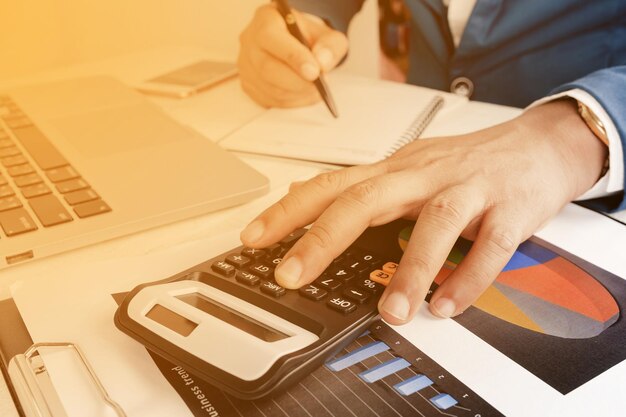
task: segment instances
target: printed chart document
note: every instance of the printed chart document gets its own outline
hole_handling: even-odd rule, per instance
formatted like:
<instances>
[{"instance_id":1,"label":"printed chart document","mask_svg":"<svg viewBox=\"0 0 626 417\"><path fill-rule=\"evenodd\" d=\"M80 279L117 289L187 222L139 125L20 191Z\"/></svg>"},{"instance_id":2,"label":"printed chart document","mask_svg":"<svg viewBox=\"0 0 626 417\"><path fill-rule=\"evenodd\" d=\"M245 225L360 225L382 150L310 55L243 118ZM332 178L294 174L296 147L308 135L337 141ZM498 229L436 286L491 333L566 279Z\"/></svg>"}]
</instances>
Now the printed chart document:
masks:
<instances>
[{"instance_id":1,"label":"printed chart document","mask_svg":"<svg viewBox=\"0 0 626 417\"><path fill-rule=\"evenodd\" d=\"M232 150L346 165L371 163L383 159L406 142L406 135L416 123L420 122L424 110L437 95L443 97L444 104L421 137L429 137L464 133L507 120L519 114L521 110L513 108L480 103L475 105L463 97L431 89L387 81L377 80L333 72L327 79L339 111L339 118L333 118L322 103L306 107L286 109L272 108L238 129L219 142L222 146Z\"/></svg>"},{"instance_id":2,"label":"printed chart document","mask_svg":"<svg viewBox=\"0 0 626 417\"><path fill-rule=\"evenodd\" d=\"M237 245L237 232L197 241L144 255L64 269L18 283L13 289L13 297L34 341L68 341L80 344L111 396L132 416L283 416L288 415L367 416L412 415L435 416L555 416L620 416L626 404L622 391L626 383L626 325L622 318L626 300L626 267L621 251L626 244L626 229L611 219L570 204L538 234L539 239L520 249L485 299L454 320L436 319L424 307L409 325L392 328L379 322L358 340L284 394L262 401L241 401L225 395L177 366L153 355L115 328L112 318L117 305L115 296L139 284L166 277L211 255ZM408 228L400 228L389 242L401 250ZM56 383L64 384L64 372L50 364L49 371ZM521 287L514 288L520 273L528 277ZM450 258L446 268L453 268L461 253ZM566 297L551 288L556 283ZM520 314L506 316L515 307ZM217 336L206 343L220 342Z\"/></svg>"}]
</instances>

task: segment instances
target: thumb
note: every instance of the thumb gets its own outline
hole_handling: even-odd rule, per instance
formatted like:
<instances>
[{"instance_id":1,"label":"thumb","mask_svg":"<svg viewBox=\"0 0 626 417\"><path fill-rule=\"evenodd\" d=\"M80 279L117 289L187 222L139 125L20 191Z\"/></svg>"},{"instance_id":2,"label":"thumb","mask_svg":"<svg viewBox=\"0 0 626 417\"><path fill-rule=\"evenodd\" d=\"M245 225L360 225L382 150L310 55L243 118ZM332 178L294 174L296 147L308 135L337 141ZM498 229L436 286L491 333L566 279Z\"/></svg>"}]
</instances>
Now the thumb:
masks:
<instances>
[{"instance_id":1,"label":"thumb","mask_svg":"<svg viewBox=\"0 0 626 417\"><path fill-rule=\"evenodd\" d=\"M337 66L345 56L348 50L348 39L344 34L338 31L329 28L322 33L321 33L312 46L312 52L324 72L328 72Z\"/></svg>"}]
</instances>

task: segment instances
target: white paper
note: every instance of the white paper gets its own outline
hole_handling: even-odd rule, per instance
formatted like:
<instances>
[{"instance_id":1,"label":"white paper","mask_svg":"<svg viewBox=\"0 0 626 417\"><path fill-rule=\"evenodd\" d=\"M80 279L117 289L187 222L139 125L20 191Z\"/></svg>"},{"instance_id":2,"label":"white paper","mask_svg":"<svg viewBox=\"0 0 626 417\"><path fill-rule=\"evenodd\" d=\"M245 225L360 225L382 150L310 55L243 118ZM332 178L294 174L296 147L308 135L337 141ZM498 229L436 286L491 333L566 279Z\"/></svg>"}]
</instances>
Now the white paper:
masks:
<instances>
[{"instance_id":1,"label":"white paper","mask_svg":"<svg viewBox=\"0 0 626 417\"><path fill-rule=\"evenodd\" d=\"M391 149L434 97L441 94L446 102L432 123L468 101L464 98L430 89L391 82L332 73L328 78L328 83L339 112L339 118L333 118L323 102L307 107L288 109L271 109L225 138L220 144L228 149L348 165L374 162L382 159Z\"/></svg>"}]
</instances>

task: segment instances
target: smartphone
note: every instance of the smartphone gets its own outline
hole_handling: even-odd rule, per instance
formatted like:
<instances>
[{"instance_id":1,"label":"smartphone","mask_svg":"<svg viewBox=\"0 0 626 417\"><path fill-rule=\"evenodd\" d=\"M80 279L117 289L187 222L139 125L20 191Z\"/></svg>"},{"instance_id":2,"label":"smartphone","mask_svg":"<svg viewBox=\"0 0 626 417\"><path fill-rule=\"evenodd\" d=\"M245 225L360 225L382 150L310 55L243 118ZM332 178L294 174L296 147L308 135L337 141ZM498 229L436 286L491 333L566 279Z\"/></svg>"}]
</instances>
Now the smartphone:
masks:
<instances>
[{"instance_id":1,"label":"smartphone","mask_svg":"<svg viewBox=\"0 0 626 417\"><path fill-rule=\"evenodd\" d=\"M206 60L201 60L148 80L137 86L138 90L144 93L158 95L163 95L178 98L184 98L190 96L210 87L220 82L236 75L237 69L235 63Z\"/></svg>"}]
</instances>

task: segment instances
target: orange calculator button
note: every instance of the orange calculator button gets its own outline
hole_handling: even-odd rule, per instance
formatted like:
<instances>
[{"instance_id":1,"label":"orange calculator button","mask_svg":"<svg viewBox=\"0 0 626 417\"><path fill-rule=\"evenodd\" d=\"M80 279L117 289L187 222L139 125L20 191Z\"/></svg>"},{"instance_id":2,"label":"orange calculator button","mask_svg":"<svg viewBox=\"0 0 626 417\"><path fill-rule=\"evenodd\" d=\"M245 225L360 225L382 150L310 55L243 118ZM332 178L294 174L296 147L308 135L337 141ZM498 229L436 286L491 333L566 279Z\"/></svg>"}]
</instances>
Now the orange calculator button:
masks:
<instances>
[{"instance_id":1,"label":"orange calculator button","mask_svg":"<svg viewBox=\"0 0 626 417\"><path fill-rule=\"evenodd\" d=\"M392 276L392 275L387 273L382 270L375 270L370 273L370 280L371 280L380 284L386 286L388 285Z\"/></svg>"},{"instance_id":2,"label":"orange calculator button","mask_svg":"<svg viewBox=\"0 0 626 417\"><path fill-rule=\"evenodd\" d=\"M392 275L396 272L398 265L397 263L393 262L388 262L383 265L382 270L386 273Z\"/></svg>"}]
</instances>

